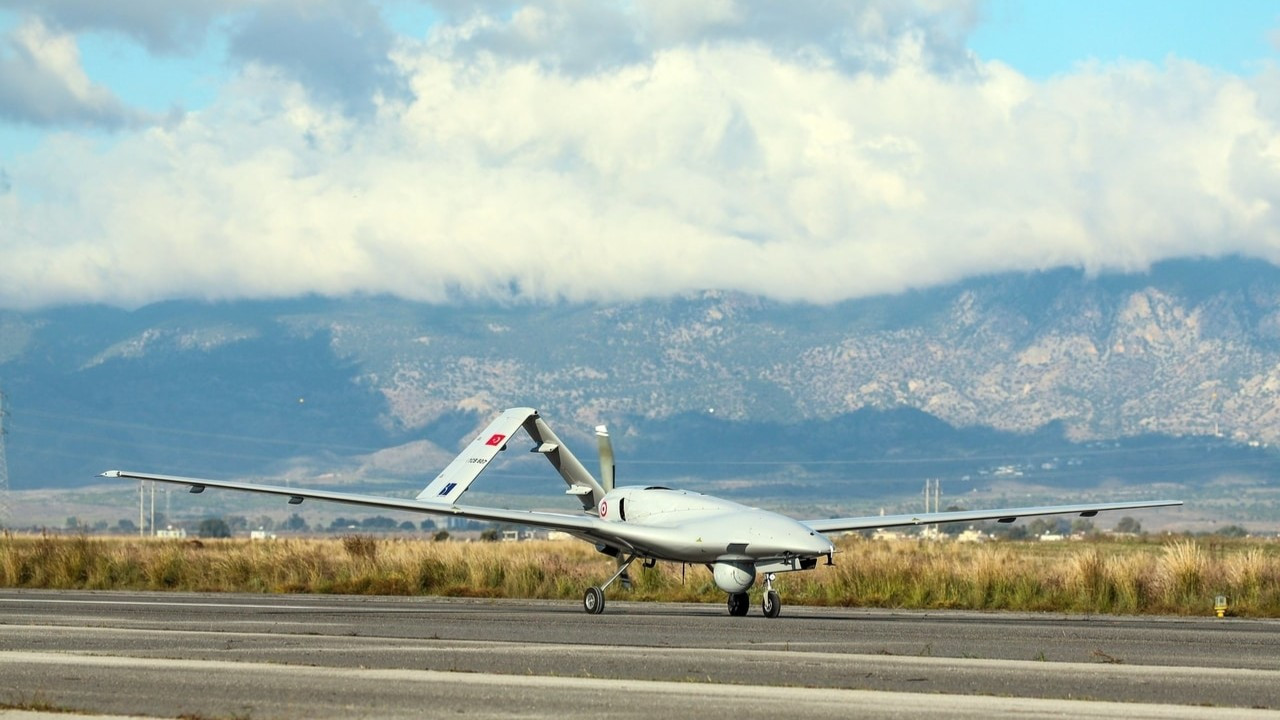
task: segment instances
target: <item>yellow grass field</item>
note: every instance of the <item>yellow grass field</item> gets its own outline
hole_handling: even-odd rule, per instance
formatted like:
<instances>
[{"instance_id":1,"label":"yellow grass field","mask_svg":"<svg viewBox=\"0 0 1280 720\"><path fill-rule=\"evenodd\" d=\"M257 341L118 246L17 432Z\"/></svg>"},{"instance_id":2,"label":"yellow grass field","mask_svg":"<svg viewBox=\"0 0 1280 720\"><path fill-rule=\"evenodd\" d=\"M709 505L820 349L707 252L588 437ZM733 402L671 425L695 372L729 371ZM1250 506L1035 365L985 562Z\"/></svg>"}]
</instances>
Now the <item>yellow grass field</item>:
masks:
<instances>
[{"instance_id":1,"label":"yellow grass field","mask_svg":"<svg viewBox=\"0 0 1280 720\"><path fill-rule=\"evenodd\" d=\"M1104 540L1062 543L1008 542L980 544L885 542L848 538L839 540L835 566L777 577L786 604L912 608L996 609L1077 613L1211 615L1216 595L1228 596L1233 616L1280 617L1280 544L1263 541L1175 539L1136 541ZM216 540L195 541L5 535L0 538L0 587L22 588L222 591L229 592L430 595L580 600L585 587L608 579L615 562L582 542L444 542L352 536L340 539ZM683 578L681 566L663 563L647 570L633 564L634 590L608 589L611 598L722 603L725 598L703 566L689 566Z\"/></svg>"}]
</instances>

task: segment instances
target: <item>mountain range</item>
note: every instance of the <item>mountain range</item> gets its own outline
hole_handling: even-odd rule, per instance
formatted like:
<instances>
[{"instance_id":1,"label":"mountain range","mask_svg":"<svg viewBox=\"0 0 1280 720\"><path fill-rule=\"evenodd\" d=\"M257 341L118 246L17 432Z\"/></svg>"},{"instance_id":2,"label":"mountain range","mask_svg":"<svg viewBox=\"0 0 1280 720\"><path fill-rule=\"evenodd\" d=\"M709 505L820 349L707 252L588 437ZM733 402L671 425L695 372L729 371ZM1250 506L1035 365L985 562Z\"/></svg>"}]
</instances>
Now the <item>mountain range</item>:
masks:
<instances>
[{"instance_id":1,"label":"mountain range","mask_svg":"<svg viewBox=\"0 0 1280 720\"><path fill-rule=\"evenodd\" d=\"M932 475L993 486L1040 472L1040 484L1100 487L1110 483L1209 483L1226 476L1265 478L1276 468L1268 447L1280 439L1280 269L1258 261L1230 258L1166 262L1142 273L1095 276L1069 269L978 278L944 287L823 306L787 303L723 292L612 304L419 304L390 297L306 298L205 303L183 300L130 309L95 306L0 312L0 388L4 393L10 487L24 489L83 485L112 465L167 472L414 485L431 476L498 410L519 404L537 407L586 462L595 458L591 427L606 422L614 429L620 472L638 478L678 477L750 496L811 495L841 479L849 496L906 491ZM496 488L524 493L524 461Z\"/></svg>"}]
</instances>

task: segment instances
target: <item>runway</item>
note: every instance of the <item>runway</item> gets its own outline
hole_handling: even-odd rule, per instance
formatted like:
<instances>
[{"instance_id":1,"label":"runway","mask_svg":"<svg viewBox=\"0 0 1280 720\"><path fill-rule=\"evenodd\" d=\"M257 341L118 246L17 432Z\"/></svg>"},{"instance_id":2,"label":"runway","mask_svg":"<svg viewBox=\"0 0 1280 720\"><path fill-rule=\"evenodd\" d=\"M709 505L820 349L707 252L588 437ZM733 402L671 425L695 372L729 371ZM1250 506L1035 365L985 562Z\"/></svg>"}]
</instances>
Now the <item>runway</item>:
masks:
<instances>
[{"instance_id":1,"label":"runway","mask_svg":"<svg viewBox=\"0 0 1280 720\"><path fill-rule=\"evenodd\" d=\"M787 606L779 619L728 616L722 605L610 602L603 616L586 616L577 602L175 593L107 593L0 590L0 705L120 715L279 718L419 717L467 714L483 717L701 717L917 717L924 712L956 717L1278 717L1280 708L1280 622L1201 618L1086 617L1039 614L883 611Z\"/></svg>"}]
</instances>

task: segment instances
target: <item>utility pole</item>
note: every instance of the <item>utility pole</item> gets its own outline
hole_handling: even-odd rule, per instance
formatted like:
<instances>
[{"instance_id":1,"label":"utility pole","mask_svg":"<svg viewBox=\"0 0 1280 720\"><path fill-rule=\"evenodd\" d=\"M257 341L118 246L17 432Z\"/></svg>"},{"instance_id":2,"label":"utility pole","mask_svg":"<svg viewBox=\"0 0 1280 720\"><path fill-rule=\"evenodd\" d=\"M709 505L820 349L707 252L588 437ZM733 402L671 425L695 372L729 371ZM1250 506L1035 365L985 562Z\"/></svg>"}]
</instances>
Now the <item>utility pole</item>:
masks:
<instances>
[{"instance_id":1,"label":"utility pole","mask_svg":"<svg viewBox=\"0 0 1280 720\"><path fill-rule=\"evenodd\" d=\"M940 479L935 478L926 480L923 491L924 503L924 513L940 511Z\"/></svg>"},{"instance_id":2,"label":"utility pole","mask_svg":"<svg viewBox=\"0 0 1280 720\"><path fill-rule=\"evenodd\" d=\"M940 479L935 478L926 480L923 491L925 510L926 514L932 512L939 512L940 510ZM939 525L933 522L925 531L926 535L936 539L939 535Z\"/></svg>"},{"instance_id":3,"label":"utility pole","mask_svg":"<svg viewBox=\"0 0 1280 720\"><path fill-rule=\"evenodd\" d=\"M4 405L5 397L3 391L0 391L0 526L7 526L10 519L9 492L9 485L6 452L6 444L5 440L6 432L4 420L6 416Z\"/></svg>"}]
</instances>

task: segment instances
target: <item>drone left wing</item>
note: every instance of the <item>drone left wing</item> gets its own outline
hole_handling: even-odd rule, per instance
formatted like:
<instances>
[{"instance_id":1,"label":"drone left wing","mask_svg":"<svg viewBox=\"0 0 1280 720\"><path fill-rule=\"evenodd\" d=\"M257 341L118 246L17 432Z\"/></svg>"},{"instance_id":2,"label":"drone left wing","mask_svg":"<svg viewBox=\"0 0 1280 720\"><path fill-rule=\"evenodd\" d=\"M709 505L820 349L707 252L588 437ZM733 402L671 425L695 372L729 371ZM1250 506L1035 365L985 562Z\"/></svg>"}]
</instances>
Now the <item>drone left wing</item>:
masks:
<instances>
[{"instance_id":1,"label":"drone left wing","mask_svg":"<svg viewBox=\"0 0 1280 720\"><path fill-rule=\"evenodd\" d=\"M101 477L144 480L189 486L192 493L199 493L210 487L249 492L288 496L290 504L299 504L308 498L383 509L463 517L477 520L503 522L565 531L580 535L591 535L593 531L601 530L604 522L592 516L577 516L554 513L490 508L353 493L308 489L233 481L205 479L114 470L102 473Z\"/></svg>"},{"instance_id":2,"label":"drone left wing","mask_svg":"<svg viewBox=\"0 0 1280 720\"><path fill-rule=\"evenodd\" d=\"M989 520L1009 523L1020 517L1069 514L1091 517L1102 511L1128 510L1183 505L1182 501L1149 501L1048 506L912 514L807 520L801 523L816 531L824 533L831 532L920 525Z\"/></svg>"}]
</instances>

